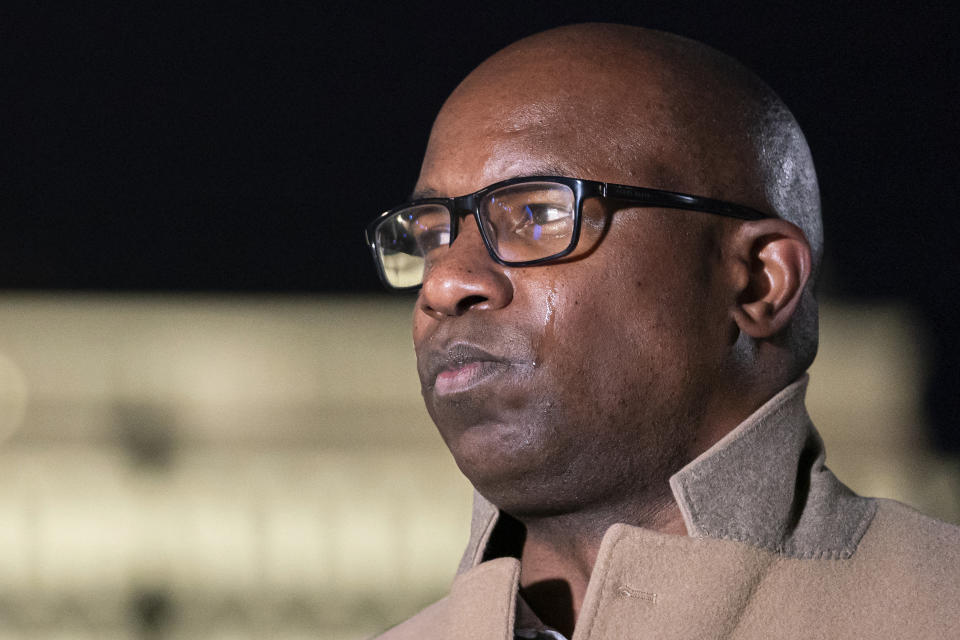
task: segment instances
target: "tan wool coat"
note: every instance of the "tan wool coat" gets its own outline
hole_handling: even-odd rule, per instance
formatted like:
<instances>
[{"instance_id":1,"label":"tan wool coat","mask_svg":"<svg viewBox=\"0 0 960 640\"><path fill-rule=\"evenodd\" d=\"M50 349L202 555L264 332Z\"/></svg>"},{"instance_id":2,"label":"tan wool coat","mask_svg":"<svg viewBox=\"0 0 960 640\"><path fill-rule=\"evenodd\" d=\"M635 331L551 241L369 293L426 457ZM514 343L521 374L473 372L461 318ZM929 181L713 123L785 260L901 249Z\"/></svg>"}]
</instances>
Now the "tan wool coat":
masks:
<instances>
[{"instance_id":1,"label":"tan wool coat","mask_svg":"<svg viewBox=\"0 0 960 640\"><path fill-rule=\"evenodd\" d=\"M675 639L873 639L877 638L960 639L960 528L931 519L895 501L859 497L842 485L824 465L824 447L805 410L803 400L807 380L805 376L782 391L708 451L671 477L671 488L685 520L688 536L668 535L624 524L614 525L605 533L572 640ZM530 617L518 593L520 565L516 558L486 558L484 553L499 516L497 509L477 495L470 542L449 595L381 636L385 640L442 639L513 640L518 610Z\"/></svg>"}]
</instances>

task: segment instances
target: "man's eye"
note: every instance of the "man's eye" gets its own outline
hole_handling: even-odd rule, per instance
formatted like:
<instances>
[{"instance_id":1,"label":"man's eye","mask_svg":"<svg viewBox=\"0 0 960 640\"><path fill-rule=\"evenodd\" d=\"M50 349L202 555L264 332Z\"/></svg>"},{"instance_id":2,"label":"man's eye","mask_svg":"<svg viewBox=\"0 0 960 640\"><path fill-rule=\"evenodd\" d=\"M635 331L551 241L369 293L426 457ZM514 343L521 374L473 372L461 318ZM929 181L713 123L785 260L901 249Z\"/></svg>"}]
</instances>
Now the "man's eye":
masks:
<instances>
[{"instance_id":1,"label":"man's eye","mask_svg":"<svg viewBox=\"0 0 960 640\"><path fill-rule=\"evenodd\" d=\"M569 212L562 208L549 204L541 204L531 203L523 207L522 214L514 228L514 233L530 237L535 240L543 236L553 236L562 235L569 232L571 220Z\"/></svg>"},{"instance_id":2,"label":"man's eye","mask_svg":"<svg viewBox=\"0 0 960 640\"><path fill-rule=\"evenodd\" d=\"M417 238L417 243L421 251L424 256L435 249L448 246L450 237L449 227L445 226L438 226L425 229L419 232Z\"/></svg>"}]
</instances>

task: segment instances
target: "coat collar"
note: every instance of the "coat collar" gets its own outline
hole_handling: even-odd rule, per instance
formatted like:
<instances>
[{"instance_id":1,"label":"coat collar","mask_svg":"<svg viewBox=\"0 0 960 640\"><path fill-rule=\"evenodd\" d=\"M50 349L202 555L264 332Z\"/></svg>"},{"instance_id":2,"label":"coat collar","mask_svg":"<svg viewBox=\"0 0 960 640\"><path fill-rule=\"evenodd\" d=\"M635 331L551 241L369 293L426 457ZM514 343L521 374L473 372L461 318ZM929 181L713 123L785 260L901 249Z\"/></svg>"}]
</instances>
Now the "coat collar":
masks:
<instances>
[{"instance_id":1,"label":"coat collar","mask_svg":"<svg viewBox=\"0 0 960 640\"><path fill-rule=\"evenodd\" d=\"M839 482L824 465L825 453L822 441L811 422L803 403L809 376L805 375L783 389L722 439L671 477L670 484L690 537L736 540L786 556L804 558L822 557L845 558L852 556L876 509L874 501L861 499ZM479 564L498 519L499 510L476 492L470 540L457 573L462 573Z\"/></svg>"}]
</instances>

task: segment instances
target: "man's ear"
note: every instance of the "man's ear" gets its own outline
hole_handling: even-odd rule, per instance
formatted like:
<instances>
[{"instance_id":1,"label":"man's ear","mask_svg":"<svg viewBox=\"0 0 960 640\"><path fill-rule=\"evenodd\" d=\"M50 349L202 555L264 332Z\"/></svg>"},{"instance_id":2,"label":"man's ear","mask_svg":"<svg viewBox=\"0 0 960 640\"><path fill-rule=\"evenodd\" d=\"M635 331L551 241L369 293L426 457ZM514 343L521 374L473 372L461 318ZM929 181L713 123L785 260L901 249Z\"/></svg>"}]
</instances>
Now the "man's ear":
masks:
<instances>
[{"instance_id":1,"label":"man's ear","mask_svg":"<svg viewBox=\"0 0 960 640\"><path fill-rule=\"evenodd\" d=\"M771 337L784 329L794 314L812 270L812 261L810 247L803 232L792 223L779 219L765 219L740 224L732 234L728 247L733 266L736 291L733 319L744 333L758 339Z\"/></svg>"}]
</instances>

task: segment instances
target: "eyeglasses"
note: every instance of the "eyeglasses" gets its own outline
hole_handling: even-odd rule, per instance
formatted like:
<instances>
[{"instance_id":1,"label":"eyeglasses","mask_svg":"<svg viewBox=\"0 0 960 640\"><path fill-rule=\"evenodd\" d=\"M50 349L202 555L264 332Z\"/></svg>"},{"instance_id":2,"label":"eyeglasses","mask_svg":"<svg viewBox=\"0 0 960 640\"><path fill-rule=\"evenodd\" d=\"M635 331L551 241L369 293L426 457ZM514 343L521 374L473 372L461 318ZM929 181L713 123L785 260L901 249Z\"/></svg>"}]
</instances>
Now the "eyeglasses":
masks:
<instances>
[{"instance_id":1,"label":"eyeglasses","mask_svg":"<svg viewBox=\"0 0 960 640\"><path fill-rule=\"evenodd\" d=\"M580 233L583 201L592 197L607 197L640 206L697 211L746 220L775 217L744 206L713 199L660 190L565 177L534 176L514 178L495 183L473 193L457 197L418 199L388 210L368 225L365 235L382 281L391 290L409 290L421 287L428 264L441 252L452 245L458 233L460 218L473 214L488 252L495 262L504 266L521 267L543 264L566 256L576 248Z\"/></svg>"}]
</instances>

